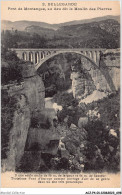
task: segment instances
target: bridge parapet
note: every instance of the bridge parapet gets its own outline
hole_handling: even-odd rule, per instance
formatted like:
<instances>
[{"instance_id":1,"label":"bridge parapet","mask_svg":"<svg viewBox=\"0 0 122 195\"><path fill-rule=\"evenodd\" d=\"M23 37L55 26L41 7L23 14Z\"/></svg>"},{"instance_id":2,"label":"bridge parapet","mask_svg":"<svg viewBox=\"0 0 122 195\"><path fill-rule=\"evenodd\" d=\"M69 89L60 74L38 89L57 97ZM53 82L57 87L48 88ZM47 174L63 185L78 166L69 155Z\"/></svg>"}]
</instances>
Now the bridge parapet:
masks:
<instances>
[{"instance_id":1,"label":"bridge parapet","mask_svg":"<svg viewBox=\"0 0 122 195\"><path fill-rule=\"evenodd\" d=\"M99 64L101 52L105 52L106 50L107 49L102 49L98 48L94 49L95 48L67 48L63 49L57 48L42 48L32 49L26 48L28 49L18 48L13 48L9 49L16 52L18 57L21 59L23 59L25 61L29 61L34 63L36 69L38 69L44 62L53 57L59 54L64 53L76 53L81 55L89 60L96 65L99 66Z\"/></svg>"}]
</instances>

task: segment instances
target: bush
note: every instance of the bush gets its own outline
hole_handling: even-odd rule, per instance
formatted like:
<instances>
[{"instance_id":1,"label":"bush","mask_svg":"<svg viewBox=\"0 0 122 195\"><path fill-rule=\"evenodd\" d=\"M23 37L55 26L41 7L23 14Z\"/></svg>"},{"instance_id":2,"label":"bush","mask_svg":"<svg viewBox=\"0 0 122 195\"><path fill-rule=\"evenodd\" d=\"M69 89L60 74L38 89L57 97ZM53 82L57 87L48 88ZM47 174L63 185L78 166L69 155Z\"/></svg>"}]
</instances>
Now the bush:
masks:
<instances>
[{"instance_id":1,"label":"bush","mask_svg":"<svg viewBox=\"0 0 122 195\"><path fill-rule=\"evenodd\" d=\"M15 53L15 52L10 51L6 50L8 49L2 48L1 56L2 60L1 67L1 83L4 84L2 85L7 84L11 81L16 81L17 79L17 81L22 79L22 68L21 64L24 63L20 60L19 60ZM5 64L7 65L4 65Z\"/></svg>"},{"instance_id":2,"label":"bush","mask_svg":"<svg viewBox=\"0 0 122 195\"><path fill-rule=\"evenodd\" d=\"M64 92L60 93L62 92L58 92L54 97L54 101L59 105L63 105L61 106L66 107L73 105L73 106L77 106L78 104L78 102L75 98L74 100L73 94Z\"/></svg>"},{"instance_id":3,"label":"bush","mask_svg":"<svg viewBox=\"0 0 122 195\"><path fill-rule=\"evenodd\" d=\"M119 142L119 138L114 137L109 135L109 132L105 127L102 121L92 121L87 124L85 128L87 130L88 134L86 156L87 161L85 165L85 170L102 171L102 170L113 171L118 171L118 169L120 161L118 160L117 160L116 156L118 152ZM111 148L112 146L112 150L111 152Z\"/></svg>"}]
</instances>

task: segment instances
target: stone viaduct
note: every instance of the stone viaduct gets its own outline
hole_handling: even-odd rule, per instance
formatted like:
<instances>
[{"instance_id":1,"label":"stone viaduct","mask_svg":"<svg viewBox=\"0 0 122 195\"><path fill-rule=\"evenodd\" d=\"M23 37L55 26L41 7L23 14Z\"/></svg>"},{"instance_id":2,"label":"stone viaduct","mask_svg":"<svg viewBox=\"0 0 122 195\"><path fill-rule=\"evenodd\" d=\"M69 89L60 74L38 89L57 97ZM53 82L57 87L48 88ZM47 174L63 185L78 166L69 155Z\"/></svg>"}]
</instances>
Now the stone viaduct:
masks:
<instances>
[{"instance_id":1,"label":"stone viaduct","mask_svg":"<svg viewBox=\"0 0 122 195\"><path fill-rule=\"evenodd\" d=\"M11 50L16 52L18 57L21 59L23 59L25 61L29 61L34 63L36 70L46 61L51 58L59 54L64 53L76 53L81 55L82 56L83 56L94 64L94 65L99 67L99 64L101 52L103 52L106 50L104 49L84 49L79 48L63 49L45 49L39 49L41 48L35 49L22 49L12 48Z\"/></svg>"},{"instance_id":2,"label":"stone viaduct","mask_svg":"<svg viewBox=\"0 0 122 195\"><path fill-rule=\"evenodd\" d=\"M14 51L15 51L17 55L19 58L25 60L23 61L28 61L33 62L34 66L35 64L35 69L38 70L38 69L44 62L53 57L59 54L64 53L74 53L79 54L87 60L87 62L91 62L90 63L97 74L96 78L95 79L96 84L99 83L101 83L101 80L104 80L102 86L103 89L104 87L104 83L107 87L105 88L111 89L109 90L114 91L118 89L118 85L119 85L118 83L116 88L115 84L116 86L116 77L118 77L119 73L118 69L116 74L114 67L111 74L109 71L109 66L104 64L104 67L101 67L100 64L101 58L101 54L103 54L107 52L105 51L109 52L109 50L99 48L93 49L95 48L63 48L65 49L59 48L36 48L38 49L33 48L29 49L31 48L24 49L26 48L12 48L9 50ZM86 69L87 68L87 64L85 64ZM98 78L99 76L99 82L98 80L97 76ZM110 49L110 53L112 52ZM116 63L115 61L115 65L116 67ZM105 84L106 82L107 84L107 85ZM99 75L98 73L99 71ZM113 75L114 73L114 77Z\"/></svg>"}]
</instances>

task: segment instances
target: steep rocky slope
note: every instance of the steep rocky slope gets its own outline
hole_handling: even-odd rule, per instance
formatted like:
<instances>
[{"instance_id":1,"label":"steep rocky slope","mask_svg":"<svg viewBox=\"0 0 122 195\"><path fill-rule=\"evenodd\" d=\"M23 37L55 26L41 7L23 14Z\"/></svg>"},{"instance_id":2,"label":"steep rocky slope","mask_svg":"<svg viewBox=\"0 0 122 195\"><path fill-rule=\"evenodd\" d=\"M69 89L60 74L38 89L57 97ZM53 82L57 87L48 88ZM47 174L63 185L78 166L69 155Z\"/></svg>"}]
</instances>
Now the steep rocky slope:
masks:
<instances>
[{"instance_id":1,"label":"steep rocky slope","mask_svg":"<svg viewBox=\"0 0 122 195\"><path fill-rule=\"evenodd\" d=\"M24 64L23 71L23 82L20 84L7 85L2 87L2 139L2 152L3 166L5 170L13 170L20 165L19 164L19 163L24 153L25 146L29 128L31 124L31 117L33 116L40 115L44 109L44 100L45 92L43 83L41 79L35 72L33 65L29 64L31 65ZM42 120L41 118L40 116L40 120ZM10 100L7 102L5 101Z\"/></svg>"}]
</instances>

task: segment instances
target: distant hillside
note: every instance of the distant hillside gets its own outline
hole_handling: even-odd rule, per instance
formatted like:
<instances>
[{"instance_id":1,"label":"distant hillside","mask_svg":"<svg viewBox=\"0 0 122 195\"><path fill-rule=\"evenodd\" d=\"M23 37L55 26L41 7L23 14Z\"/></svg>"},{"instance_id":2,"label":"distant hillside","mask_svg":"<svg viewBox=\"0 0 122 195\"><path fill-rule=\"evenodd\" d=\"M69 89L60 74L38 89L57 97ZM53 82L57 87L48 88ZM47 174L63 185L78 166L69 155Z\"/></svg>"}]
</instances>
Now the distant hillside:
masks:
<instances>
[{"instance_id":1,"label":"distant hillside","mask_svg":"<svg viewBox=\"0 0 122 195\"><path fill-rule=\"evenodd\" d=\"M24 28L24 26L22 27L25 30L21 31L15 30L7 32L9 34L3 33L2 40L6 39L8 42L9 45L8 47L20 47L23 48L24 46L25 48L32 47L32 48L35 48L48 47L48 48L75 48L75 47L78 47L78 48L107 48L107 49L119 48L120 47L120 23L116 20L115 19L106 19L106 20L102 20L104 17L95 20L100 20L100 21L90 22L88 23L87 22L82 24L73 24L73 25L68 25L66 26L64 25L64 26L60 25L57 30L52 29L45 23L44 22L42 26L38 26L38 25L31 25ZM19 27L21 27L22 24L22 21L20 21L20 24L21 24ZM8 40L7 36L9 35L10 37ZM35 23L41 25L39 22ZM27 24L26 21L24 21L26 25ZM4 41L4 44L6 44L6 41ZM42 27L43 25L47 27ZM117 19L118 17L115 18ZM89 21L91 21L90 19ZM51 26L51 24L49 24ZM30 23L31 24L31 22Z\"/></svg>"},{"instance_id":2,"label":"distant hillside","mask_svg":"<svg viewBox=\"0 0 122 195\"><path fill-rule=\"evenodd\" d=\"M120 24L120 16L113 16L109 15L107 16L99 17L90 19L80 20L76 20L68 22L62 23L59 24L60 28L62 26L67 26L71 25L82 24L94 22L99 22L104 20L111 19L118 21Z\"/></svg>"},{"instance_id":3,"label":"distant hillside","mask_svg":"<svg viewBox=\"0 0 122 195\"><path fill-rule=\"evenodd\" d=\"M119 22L120 22L120 16L113 16L109 15L111 16L106 16L94 18L91 19L79 20L72 21L58 24L49 24L44 22L30 21L22 20L24 21L17 21L13 22L5 20L2 20L1 25L1 29L4 30L11 30L13 28L15 30L24 31L27 27L32 26L39 26L39 27L51 29L56 30L60 27L65 26L80 24L90 23L93 22L97 22L109 19L113 19Z\"/></svg>"},{"instance_id":4,"label":"distant hillside","mask_svg":"<svg viewBox=\"0 0 122 195\"><path fill-rule=\"evenodd\" d=\"M56 32L57 32L57 36L61 37L60 38L60 41L59 38L56 42L59 44L64 42L64 40L67 40L66 44L72 47L87 47L94 48L92 47L110 48L114 48L119 47L120 37L120 24L116 21L112 19L107 19L109 20L106 20L98 22L94 22L83 24L73 25L60 27ZM56 46L56 43L55 44Z\"/></svg>"},{"instance_id":5,"label":"distant hillside","mask_svg":"<svg viewBox=\"0 0 122 195\"><path fill-rule=\"evenodd\" d=\"M25 20L21 21L17 21L13 22L5 20L2 20L1 25L1 29L4 30L11 30L13 28L14 30L23 31L28 27L31 26L38 26L44 28L57 29L57 25L54 25L43 22L31 21L23 21Z\"/></svg>"},{"instance_id":6,"label":"distant hillside","mask_svg":"<svg viewBox=\"0 0 122 195\"><path fill-rule=\"evenodd\" d=\"M25 31L31 33L31 34L35 33L42 36L49 38L52 38L50 37L54 36L55 32L53 29L45 28L43 28L39 26L33 26L35 25L27 27L26 26Z\"/></svg>"}]
</instances>

